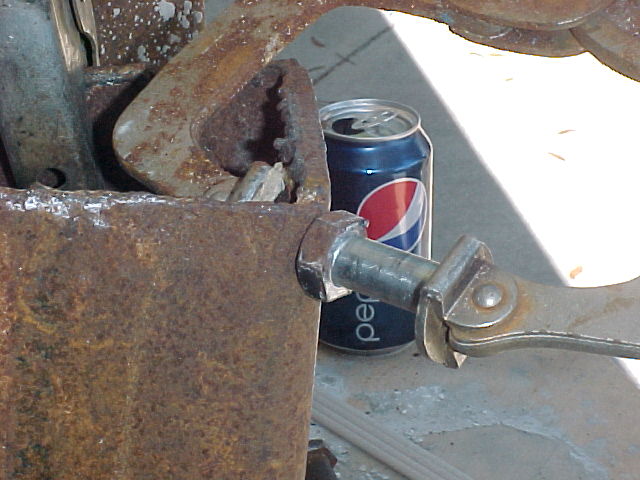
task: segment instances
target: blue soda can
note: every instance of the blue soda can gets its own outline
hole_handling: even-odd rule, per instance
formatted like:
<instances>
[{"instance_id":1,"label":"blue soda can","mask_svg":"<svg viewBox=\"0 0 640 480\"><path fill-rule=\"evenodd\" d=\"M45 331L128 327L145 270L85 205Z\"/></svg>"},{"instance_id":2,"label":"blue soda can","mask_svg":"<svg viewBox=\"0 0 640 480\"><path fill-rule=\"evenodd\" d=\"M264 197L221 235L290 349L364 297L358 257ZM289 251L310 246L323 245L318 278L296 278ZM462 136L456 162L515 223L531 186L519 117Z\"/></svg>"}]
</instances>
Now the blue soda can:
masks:
<instances>
[{"instance_id":1,"label":"blue soda can","mask_svg":"<svg viewBox=\"0 0 640 480\"><path fill-rule=\"evenodd\" d=\"M368 220L367 238L429 258L431 253L432 178L433 167L431 142L420 126L420 115L411 108L395 102L375 99L356 99L327 105L319 111L327 148L327 158L331 181L332 209L350 211ZM414 315L357 292L322 306L320 340L324 343L347 352L363 354L381 354L400 349L414 340Z\"/></svg>"}]
</instances>

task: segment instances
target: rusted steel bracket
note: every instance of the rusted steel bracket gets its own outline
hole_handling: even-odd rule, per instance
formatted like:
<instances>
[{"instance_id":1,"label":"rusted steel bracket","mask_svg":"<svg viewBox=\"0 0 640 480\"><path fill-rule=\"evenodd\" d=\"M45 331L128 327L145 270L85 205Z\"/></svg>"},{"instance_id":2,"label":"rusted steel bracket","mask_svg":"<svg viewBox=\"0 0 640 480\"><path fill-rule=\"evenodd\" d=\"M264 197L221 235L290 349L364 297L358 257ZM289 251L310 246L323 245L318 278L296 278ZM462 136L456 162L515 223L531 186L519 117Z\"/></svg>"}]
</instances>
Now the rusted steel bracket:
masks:
<instances>
[{"instance_id":1,"label":"rusted steel bracket","mask_svg":"<svg viewBox=\"0 0 640 480\"><path fill-rule=\"evenodd\" d=\"M320 204L236 204L135 194L0 189L0 445L0 478L183 479L304 479L319 312L319 303L304 294L295 275L295 258L305 230L327 206Z\"/></svg>"},{"instance_id":2,"label":"rusted steel bracket","mask_svg":"<svg viewBox=\"0 0 640 480\"><path fill-rule=\"evenodd\" d=\"M431 18L448 23L455 32L475 41L526 53L556 56L578 54L587 44L602 61L627 74L636 76L640 53L638 10L631 0L619 0L610 8L611 0L583 0L576 2L553 0L488 0L481 2L462 0L416 0L269 0L265 1L237 0L209 28L171 60L126 110L116 125L113 140L118 158L129 173L154 191L179 196L207 196L235 178L227 169L235 155L224 138L211 138L223 130L232 103L243 105L242 97L251 96L251 82L255 75L287 44L309 25L330 10L347 4L400 11ZM287 91L278 83L297 82L295 72L289 67L279 66L280 75L272 87L273 92ZM305 156L303 151L292 153L289 138L273 143L287 164L291 155ZM280 106L286 112L299 102L281 93ZM251 120L239 123L244 129L251 125ZM300 116L311 118L314 113L308 110Z\"/></svg>"},{"instance_id":3,"label":"rusted steel bracket","mask_svg":"<svg viewBox=\"0 0 640 480\"><path fill-rule=\"evenodd\" d=\"M314 202L320 197L328 199L328 192L320 186L326 179L326 170L309 161L309 157L325 150L311 84L307 72L293 61L282 61L270 65L263 70L257 64L255 72L250 68L246 71L248 84L241 81L233 95L225 90L231 83L221 86L222 90L210 90L205 84L213 78L202 69L176 76L167 73L177 70L177 65L167 65L128 108L115 125L114 148L126 170L134 177L156 192L184 197L202 196L215 198L218 192L232 187L238 175L245 174L252 161L283 162L296 185L296 199L302 202ZM167 80L172 81L167 100L157 103L144 100L149 92L152 96L158 76L160 85ZM141 118L136 118L136 106L146 105ZM302 175L306 178L304 188L298 188ZM238 59L237 67L242 68L242 61ZM219 95L224 101L213 101ZM207 110L199 115L201 109Z\"/></svg>"}]
</instances>

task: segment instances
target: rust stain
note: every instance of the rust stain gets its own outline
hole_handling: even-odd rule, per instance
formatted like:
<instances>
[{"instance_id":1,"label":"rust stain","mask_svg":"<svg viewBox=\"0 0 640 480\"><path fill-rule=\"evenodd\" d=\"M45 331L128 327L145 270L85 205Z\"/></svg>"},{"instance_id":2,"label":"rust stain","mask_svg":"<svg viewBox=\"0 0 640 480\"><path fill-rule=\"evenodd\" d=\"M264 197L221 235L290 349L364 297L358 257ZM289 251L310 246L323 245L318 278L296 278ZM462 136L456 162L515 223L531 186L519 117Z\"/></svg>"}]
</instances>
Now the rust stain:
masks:
<instances>
[{"instance_id":1,"label":"rust stain","mask_svg":"<svg viewBox=\"0 0 640 480\"><path fill-rule=\"evenodd\" d=\"M200 149L192 148L191 153L192 155L183 161L179 168L175 171L174 176L176 179L189 182L200 183L213 184L221 180L228 175L222 167L205 157Z\"/></svg>"},{"instance_id":2,"label":"rust stain","mask_svg":"<svg viewBox=\"0 0 640 480\"><path fill-rule=\"evenodd\" d=\"M588 323L594 320L595 319L597 319L598 315L592 314L587 314L589 315L584 315L576 317L569 325L568 327L568 331L572 331L583 325Z\"/></svg>"},{"instance_id":3,"label":"rust stain","mask_svg":"<svg viewBox=\"0 0 640 480\"><path fill-rule=\"evenodd\" d=\"M620 313L619 312L624 310L628 310L632 307L638 303L638 299L632 298L617 297L609 300L603 309L602 313L605 315Z\"/></svg>"}]
</instances>

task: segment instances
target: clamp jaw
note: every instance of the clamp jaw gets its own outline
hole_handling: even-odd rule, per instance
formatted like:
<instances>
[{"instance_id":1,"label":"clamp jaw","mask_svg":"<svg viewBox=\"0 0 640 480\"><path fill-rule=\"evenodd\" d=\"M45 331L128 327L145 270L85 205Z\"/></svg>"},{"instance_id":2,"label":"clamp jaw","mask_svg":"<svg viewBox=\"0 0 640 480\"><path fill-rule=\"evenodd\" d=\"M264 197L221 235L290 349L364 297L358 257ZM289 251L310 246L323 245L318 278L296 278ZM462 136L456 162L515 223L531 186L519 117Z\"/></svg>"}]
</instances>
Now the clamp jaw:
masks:
<instances>
[{"instance_id":1,"label":"clamp jaw","mask_svg":"<svg viewBox=\"0 0 640 480\"><path fill-rule=\"evenodd\" d=\"M353 290L416 313L416 341L421 351L430 359L451 368L458 368L467 356L486 356L517 348L557 348L629 358L640 358L640 278L621 284L591 288L553 287L531 282L501 270L493 264L490 252L482 242L468 236L462 237L440 264L364 238L364 220L346 212L330 212L312 224L302 243L298 258L298 271L301 284L311 294L320 299L318 285L323 285L324 291ZM332 224L334 240L322 253L314 240ZM336 299L324 296L323 301Z\"/></svg>"}]
</instances>

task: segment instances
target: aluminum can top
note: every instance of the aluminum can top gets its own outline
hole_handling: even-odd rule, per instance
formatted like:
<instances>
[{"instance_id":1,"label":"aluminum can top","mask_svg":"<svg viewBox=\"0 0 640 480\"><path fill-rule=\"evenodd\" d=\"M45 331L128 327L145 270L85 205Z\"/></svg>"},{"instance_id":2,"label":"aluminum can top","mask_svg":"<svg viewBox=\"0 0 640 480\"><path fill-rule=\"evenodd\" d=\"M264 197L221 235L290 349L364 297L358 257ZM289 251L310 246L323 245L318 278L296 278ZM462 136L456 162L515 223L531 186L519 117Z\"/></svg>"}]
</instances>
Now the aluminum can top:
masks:
<instances>
[{"instance_id":1,"label":"aluminum can top","mask_svg":"<svg viewBox=\"0 0 640 480\"><path fill-rule=\"evenodd\" d=\"M420 115L413 109L403 104L391 101L376 99L354 99L330 104L320 109L320 121L326 137L357 143L375 143L401 139L412 135L420 126Z\"/></svg>"}]
</instances>

